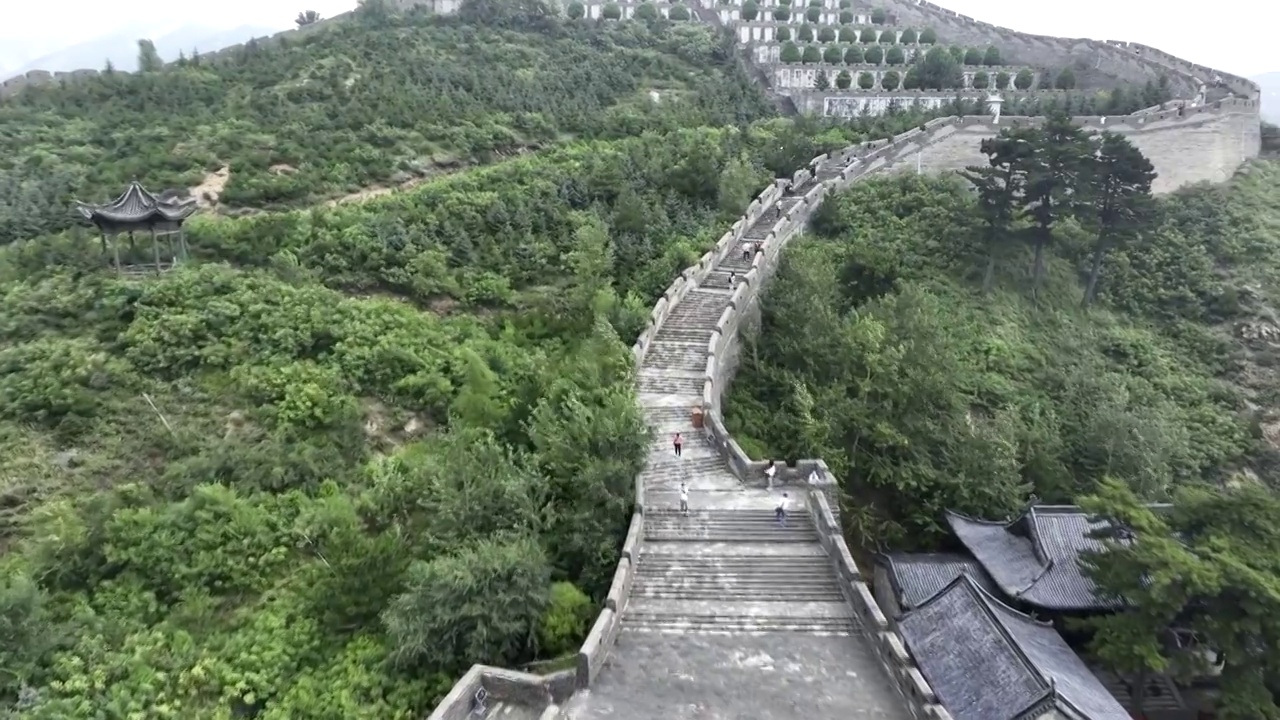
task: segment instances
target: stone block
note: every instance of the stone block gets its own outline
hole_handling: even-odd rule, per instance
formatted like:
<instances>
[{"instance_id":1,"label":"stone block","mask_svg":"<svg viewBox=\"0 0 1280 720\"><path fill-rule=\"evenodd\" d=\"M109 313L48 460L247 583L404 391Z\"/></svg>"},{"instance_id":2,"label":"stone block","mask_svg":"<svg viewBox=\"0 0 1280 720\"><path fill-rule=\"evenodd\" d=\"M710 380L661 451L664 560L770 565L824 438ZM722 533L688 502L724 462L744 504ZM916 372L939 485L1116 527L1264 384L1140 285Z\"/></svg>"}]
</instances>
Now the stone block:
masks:
<instances>
[{"instance_id":1,"label":"stone block","mask_svg":"<svg viewBox=\"0 0 1280 720\"><path fill-rule=\"evenodd\" d=\"M635 513L632 517L628 532L624 541L622 549L622 557L633 563L638 562L639 557L640 545L643 535L643 526L644 520L643 515L639 513Z\"/></svg>"},{"instance_id":2,"label":"stone block","mask_svg":"<svg viewBox=\"0 0 1280 720\"><path fill-rule=\"evenodd\" d=\"M601 612L580 649L578 656L576 679L576 685L579 690L589 687L598 674L604 663L609 647L616 635L618 623L614 612L607 608Z\"/></svg>"},{"instance_id":3,"label":"stone block","mask_svg":"<svg viewBox=\"0 0 1280 720\"><path fill-rule=\"evenodd\" d=\"M831 543L838 572L846 581L853 582L861 579L861 573L838 527L834 527L831 533ZM830 515L830 509L827 507L827 514ZM861 587L867 587L864 583Z\"/></svg>"},{"instance_id":4,"label":"stone block","mask_svg":"<svg viewBox=\"0 0 1280 720\"><path fill-rule=\"evenodd\" d=\"M627 557L623 557L619 562L605 601L606 608L619 615L624 612L633 577L633 570L631 562Z\"/></svg>"}]
</instances>

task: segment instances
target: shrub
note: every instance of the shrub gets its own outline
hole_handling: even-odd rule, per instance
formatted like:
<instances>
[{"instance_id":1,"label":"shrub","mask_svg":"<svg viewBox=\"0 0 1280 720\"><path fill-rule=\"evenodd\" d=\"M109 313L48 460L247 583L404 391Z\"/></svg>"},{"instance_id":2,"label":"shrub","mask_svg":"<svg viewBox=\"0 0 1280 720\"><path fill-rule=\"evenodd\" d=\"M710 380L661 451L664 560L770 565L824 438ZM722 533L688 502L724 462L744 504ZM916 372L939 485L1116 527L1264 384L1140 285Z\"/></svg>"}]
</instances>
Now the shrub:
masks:
<instances>
[{"instance_id":1,"label":"shrub","mask_svg":"<svg viewBox=\"0 0 1280 720\"><path fill-rule=\"evenodd\" d=\"M915 44L917 41L917 33L911 29L907 29L902 32L899 42L906 45Z\"/></svg>"},{"instance_id":2,"label":"shrub","mask_svg":"<svg viewBox=\"0 0 1280 720\"><path fill-rule=\"evenodd\" d=\"M578 647L588 630L593 610L593 605L589 597L571 582L555 582L550 587L549 603L542 616L537 631L539 649L548 656L556 657L569 653Z\"/></svg>"},{"instance_id":3,"label":"shrub","mask_svg":"<svg viewBox=\"0 0 1280 720\"><path fill-rule=\"evenodd\" d=\"M881 32L878 38L878 42L885 44L892 44L896 43L897 35L896 31L892 30L886 30Z\"/></svg>"},{"instance_id":4,"label":"shrub","mask_svg":"<svg viewBox=\"0 0 1280 720\"><path fill-rule=\"evenodd\" d=\"M898 89L900 82L900 75L895 71L891 70L884 73L881 80L881 86L883 89L892 91Z\"/></svg>"},{"instance_id":5,"label":"shrub","mask_svg":"<svg viewBox=\"0 0 1280 720\"><path fill-rule=\"evenodd\" d=\"M809 0L808 5L813 8L823 8L823 0Z\"/></svg>"},{"instance_id":6,"label":"shrub","mask_svg":"<svg viewBox=\"0 0 1280 720\"><path fill-rule=\"evenodd\" d=\"M919 68L915 66L911 66L904 75L902 79L902 89L909 90L921 89L922 83Z\"/></svg>"},{"instance_id":7,"label":"shrub","mask_svg":"<svg viewBox=\"0 0 1280 720\"><path fill-rule=\"evenodd\" d=\"M791 40L791 31L789 27L781 26L776 29L776 39L779 43Z\"/></svg>"},{"instance_id":8,"label":"shrub","mask_svg":"<svg viewBox=\"0 0 1280 720\"><path fill-rule=\"evenodd\" d=\"M956 63L963 64L965 57L965 52L964 48L957 46L951 46L948 50Z\"/></svg>"},{"instance_id":9,"label":"shrub","mask_svg":"<svg viewBox=\"0 0 1280 720\"><path fill-rule=\"evenodd\" d=\"M1076 82L1072 68L1064 68L1058 75L1054 83L1055 88L1061 90L1070 90L1075 88Z\"/></svg>"},{"instance_id":10,"label":"shrub","mask_svg":"<svg viewBox=\"0 0 1280 720\"><path fill-rule=\"evenodd\" d=\"M1010 77L1009 72L1001 71L996 74L994 85L995 89L1000 90L1005 90L1009 88Z\"/></svg>"},{"instance_id":11,"label":"shrub","mask_svg":"<svg viewBox=\"0 0 1280 720\"><path fill-rule=\"evenodd\" d=\"M826 74L825 70L818 70L815 74L814 89L821 91L829 90L830 86L830 81Z\"/></svg>"},{"instance_id":12,"label":"shrub","mask_svg":"<svg viewBox=\"0 0 1280 720\"><path fill-rule=\"evenodd\" d=\"M937 39L935 31L931 28L927 28L921 32L918 38L918 42L921 44L931 45L936 43Z\"/></svg>"},{"instance_id":13,"label":"shrub","mask_svg":"<svg viewBox=\"0 0 1280 720\"><path fill-rule=\"evenodd\" d=\"M837 88L842 90L847 89L852 85L852 75L846 70L842 70L837 74L835 84Z\"/></svg>"},{"instance_id":14,"label":"shrub","mask_svg":"<svg viewBox=\"0 0 1280 720\"><path fill-rule=\"evenodd\" d=\"M840 0L838 5L840 9L847 9L852 8L852 0Z\"/></svg>"},{"instance_id":15,"label":"shrub","mask_svg":"<svg viewBox=\"0 0 1280 720\"><path fill-rule=\"evenodd\" d=\"M840 42L848 43L855 42L858 36L855 29L848 27L841 27L838 34Z\"/></svg>"},{"instance_id":16,"label":"shrub","mask_svg":"<svg viewBox=\"0 0 1280 720\"><path fill-rule=\"evenodd\" d=\"M983 64L989 67L993 66L997 66L1001 64L1001 56L999 50L994 46L988 46L983 57Z\"/></svg>"},{"instance_id":17,"label":"shrub","mask_svg":"<svg viewBox=\"0 0 1280 720\"><path fill-rule=\"evenodd\" d=\"M971 85L972 89L986 89L989 84L989 75L984 71L980 71L974 74Z\"/></svg>"},{"instance_id":18,"label":"shrub","mask_svg":"<svg viewBox=\"0 0 1280 720\"><path fill-rule=\"evenodd\" d=\"M830 64L837 64L841 62L843 55L842 49L838 46L833 45L826 48L823 53L823 62Z\"/></svg>"},{"instance_id":19,"label":"shrub","mask_svg":"<svg viewBox=\"0 0 1280 720\"><path fill-rule=\"evenodd\" d=\"M885 62L889 65L902 65L905 61L905 54L901 47L896 46L889 48L885 55Z\"/></svg>"},{"instance_id":20,"label":"shrub","mask_svg":"<svg viewBox=\"0 0 1280 720\"><path fill-rule=\"evenodd\" d=\"M792 0L779 0L779 5L783 7L790 7L792 4Z\"/></svg>"},{"instance_id":21,"label":"shrub","mask_svg":"<svg viewBox=\"0 0 1280 720\"><path fill-rule=\"evenodd\" d=\"M1017 90L1026 90L1030 88L1034 81L1034 75L1030 69L1026 69L1024 68L1018 72L1014 80L1014 85Z\"/></svg>"},{"instance_id":22,"label":"shrub","mask_svg":"<svg viewBox=\"0 0 1280 720\"><path fill-rule=\"evenodd\" d=\"M741 15L742 19L748 21L754 21L759 15L759 7L755 0L748 0L742 5ZM636 16L639 17L639 9L637 7Z\"/></svg>"},{"instance_id":23,"label":"shrub","mask_svg":"<svg viewBox=\"0 0 1280 720\"><path fill-rule=\"evenodd\" d=\"M816 64L821 62L822 54L819 48L815 45L809 45L804 48L802 58L802 62L806 64Z\"/></svg>"},{"instance_id":24,"label":"shrub","mask_svg":"<svg viewBox=\"0 0 1280 720\"><path fill-rule=\"evenodd\" d=\"M864 59L866 63L877 65L881 64L884 58L884 50L878 46L874 46L866 50L864 55Z\"/></svg>"},{"instance_id":25,"label":"shrub","mask_svg":"<svg viewBox=\"0 0 1280 720\"><path fill-rule=\"evenodd\" d=\"M818 33L818 41L825 43L833 42L836 38L836 33L834 28L828 27L822 27Z\"/></svg>"},{"instance_id":26,"label":"shrub","mask_svg":"<svg viewBox=\"0 0 1280 720\"><path fill-rule=\"evenodd\" d=\"M814 39L814 35L813 28L807 24L800 27L797 33L797 39L803 42L812 42Z\"/></svg>"},{"instance_id":27,"label":"shrub","mask_svg":"<svg viewBox=\"0 0 1280 720\"><path fill-rule=\"evenodd\" d=\"M602 16L604 19L615 20L620 19L622 14L621 8L616 4L610 3L605 5L602 11Z\"/></svg>"},{"instance_id":28,"label":"shrub","mask_svg":"<svg viewBox=\"0 0 1280 720\"><path fill-rule=\"evenodd\" d=\"M847 49L844 54L844 62L847 64L860 64L864 62L864 57L862 49L856 46L852 46Z\"/></svg>"},{"instance_id":29,"label":"shrub","mask_svg":"<svg viewBox=\"0 0 1280 720\"><path fill-rule=\"evenodd\" d=\"M871 22L876 25L882 25L886 23L887 19L887 15L884 9L878 8L871 13Z\"/></svg>"},{"instance_id":30,"label":"shrub","mask_svg":"<svg viewBox=\"0 0 1280 720\"><path fill-rule=\"evenodd\" d=\"M849 11L845 10L839 13L839 23L842 25L849 25L853 23L854 17L853 13Z\"/></svg>"},{"instance_id":31,"label":"shrub","mask_svg":"<svg viewBox=\"0 0 1280 720\"><path fill-rule=\"evenodd\" d=\"M976 48L970 48L965 51L962 61L966 66L978 66L982 64L983 56L982 52Z\"/></svg>"},{"instance_id":32,"label":"shrub","mask_svg":"<svg viewBox=\"0 0 1280 720\"><path fill-rule=\"evenodd\" d=\"M875 43L877 40L877 34L875 30L870 28L866 28L861 31L859 40L863 43Z\"/></svg>"},{"instance_id":33,"label":"shrub","mask_svg":"<svg viewBox=\"0 0 1280 720\"><path fill-rule=\"evenodd\" d=\"M690 11L686 6L680 5L674 5L669 8L668 17L669 19L675 21L686 21L690 19Z\"/></svg>"},{"instance_id":34,"label":"shrub","mask_svg":"<svg viewBox=\"0 0 1280 720\"><path fill-rule=\"evenodd\" d=\"M789 21L791 14L790 10L784 7L779 7L774 9L772 15L775 21L781 22L785 22Z\"/></svg>"},{"instance_id":35,"label":"shrub","mask_svg":"<svg viewBox=\"0 0 1280 720\"><path fill-rule=\"evenodd\" d=\"M800 62L802 57L800 49L793 42L788 42L783 45L780 54L780 61L790 63Z\"/></svg>"},{"instance_id":36,"label":"shrub","mask_svg":"<svg viewBox=\"0 0 1280 720\"><path fill-rule=\"evenodd\" d=\"M813 7L807 9L805 15L808 21L812 22L816 22L820 21L822 12L821 8Z\"/></svg>"},{"instance_id":37,"label":"shrub","mask_svg":"<svg viewBox=\"0 0 1280 720\"><path fill-rule=\"evenodd\" d=\"M859 73L858 81L859 87L865 90L871 89L875 84L875 78L871 73L867 72Z\"/></svg>"},{"instance_id":38,"label":"shrub","mask_svg":"<svg viewBox=\"0 0 1280 720\"><path fill-rule=\"evenodd\" d=\"M583 4L579 2L572 2L566 7L567 18L575 20L583 18L585 14L585 8Z\"/></svg>"}]
</instances>

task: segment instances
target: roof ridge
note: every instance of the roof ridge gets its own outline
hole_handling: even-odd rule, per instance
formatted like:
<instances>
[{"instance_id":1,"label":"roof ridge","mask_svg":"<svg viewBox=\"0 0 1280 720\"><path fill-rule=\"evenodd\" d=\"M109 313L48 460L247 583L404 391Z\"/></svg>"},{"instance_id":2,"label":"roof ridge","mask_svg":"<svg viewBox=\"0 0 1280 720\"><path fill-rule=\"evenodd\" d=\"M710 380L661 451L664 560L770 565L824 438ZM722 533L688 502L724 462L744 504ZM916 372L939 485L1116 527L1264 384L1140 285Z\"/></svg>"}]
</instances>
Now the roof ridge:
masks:
<instances>
[{"instance_id":1,"label":"roof ridge","mask_svg":"<svg viewBox=\"0 0 1280 720\"><path fill-rule=\"evenodd\" d=\"M997 521L978 518L953 510L946 509L943 515L949 518L953 517L979 524L988 525L997 525L1008 526L1009 522L1004 520Z\"/></svg>"},{"instance_id":2,"label":"roof ridge","mask_svg":"<svg viewBox=\"0 0 1280 720\"><path fill-rule=\"evenodd\" d=\"M980 605L982 610L992 621L1001 637L1029 672L1034 677L1048 690L1052 690L1053 682L1051 678L1047 678L1035 664L1014 638L1009 630L997 615L997 607L1001 608L1026 619L1034 624L1040 625L1039 621L1030 618L1009 607L981 588L966 572L957 580L963 580L970 594ZM1044 699L1043 695L1037 702Z\"/></svg>"}]
</instances>

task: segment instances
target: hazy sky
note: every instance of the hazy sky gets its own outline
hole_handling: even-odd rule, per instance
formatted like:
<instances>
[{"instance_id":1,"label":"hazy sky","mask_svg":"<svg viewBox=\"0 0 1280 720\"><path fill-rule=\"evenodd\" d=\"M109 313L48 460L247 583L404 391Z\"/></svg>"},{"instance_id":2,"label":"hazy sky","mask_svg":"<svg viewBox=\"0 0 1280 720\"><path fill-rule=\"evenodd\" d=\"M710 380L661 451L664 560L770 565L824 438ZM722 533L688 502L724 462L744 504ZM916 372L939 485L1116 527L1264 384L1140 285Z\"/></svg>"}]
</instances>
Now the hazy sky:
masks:
<instances>
[{"instance_id":1,"label":"hazy sky","mask_svg":"<svg viewBox=\"0 0 1280 720\"><path fill-rule=\"evenodd\" d=\"M1270 35L1280 24L1280 3L1273 0L1216 0L1211 14L1203 6L1164 0L1081 0L1041 4L1042 0L934 0L938 4L976 18L1021 31L1060 36L1138 41L1202 64L1243 75L1280 70L1280 52ZM270 25L286 28L301 9L313 9L326 17L355 7L355 0L218 0L206 3L182 3L169 0L0 0L5 7L0 32L0 57L24 50L46 52L86 40L134 23L156 21L178 25L190 23L226 28L242 25ZM1255 41L1245 36L1251 29L1257 33ZM854 4L871 6L875 2L865 0Z\"/></svg>"}]
</instances>

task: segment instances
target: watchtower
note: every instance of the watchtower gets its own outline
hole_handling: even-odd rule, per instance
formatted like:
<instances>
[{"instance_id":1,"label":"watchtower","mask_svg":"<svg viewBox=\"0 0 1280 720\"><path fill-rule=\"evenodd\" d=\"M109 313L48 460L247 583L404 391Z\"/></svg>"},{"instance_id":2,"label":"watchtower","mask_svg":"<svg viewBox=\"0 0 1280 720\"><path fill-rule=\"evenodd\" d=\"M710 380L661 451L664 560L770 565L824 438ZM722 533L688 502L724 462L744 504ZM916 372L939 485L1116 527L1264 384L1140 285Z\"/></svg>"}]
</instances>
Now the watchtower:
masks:
<instances>
[{"instance_id":1,"label":"watchtower","mask_svg":"<svg viewBox=\"0 0 1280 720\"><path fill-rule=\"evenodd\" d=\"M111 239L111 251L117 272L121 274L143 274L150 271L158 273L171 269L189 257L183 224L197 209L195 200L153 195L135 180L118 198L101 206L77 202L77 212L99 229L104 256L108 251L108 238ZM149 233L152 241L152 263L138 262L135 240L135 233L141 231ZM122 262L119 237L127 233L129 240L126 261ZM168 239L168 253L161 253L161 238Z\"/></svg>"}]
</instances>

